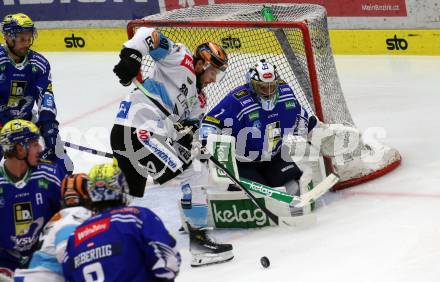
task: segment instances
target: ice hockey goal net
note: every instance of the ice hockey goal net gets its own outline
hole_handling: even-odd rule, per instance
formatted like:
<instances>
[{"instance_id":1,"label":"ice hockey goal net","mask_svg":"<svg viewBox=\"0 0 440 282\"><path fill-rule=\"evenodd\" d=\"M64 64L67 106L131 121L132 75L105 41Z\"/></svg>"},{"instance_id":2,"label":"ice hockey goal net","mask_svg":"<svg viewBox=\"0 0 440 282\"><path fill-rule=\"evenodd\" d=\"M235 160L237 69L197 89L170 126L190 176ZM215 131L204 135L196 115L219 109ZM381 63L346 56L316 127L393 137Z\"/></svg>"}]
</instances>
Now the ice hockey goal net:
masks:
<instances>
[{"instance_id":1,"label":"ice hockey goal net","mask_svg":"<svg viewBox=\"0 0 440 282\"><path fill-rule=\"evenodd\" d=\"M318 5L304 4L270 5L272 14L266 14L266 20L271 18L275 21L264 21L262 10L267 6L252 4L229 4L227 5L209 5L175 10L132 21L128 25L128 34L130 39L138 27L145 26L154 27L175 42L183 43L191 50L204 41L212 41L222 46L228 54L229 64L226 76L221 82L210 85L205 90L208 97L208 107L212 107L231 90L245 82L245 73L258 61L263 58L275 65L280 75L294 90L303 106L327 123L341 123L355 127L354 123L344 98L337 73L330 43L325 9ZM342 179L335 189L340 189L358 184L385 174L399 165L401 157L395 149L375 142L375 145L364 143L361 149L343 157L343 162L327 162L327 170L335 171ZM143 79L155 62L147 55L143 60L142 73Z\"/></svg>"}]
</instances>

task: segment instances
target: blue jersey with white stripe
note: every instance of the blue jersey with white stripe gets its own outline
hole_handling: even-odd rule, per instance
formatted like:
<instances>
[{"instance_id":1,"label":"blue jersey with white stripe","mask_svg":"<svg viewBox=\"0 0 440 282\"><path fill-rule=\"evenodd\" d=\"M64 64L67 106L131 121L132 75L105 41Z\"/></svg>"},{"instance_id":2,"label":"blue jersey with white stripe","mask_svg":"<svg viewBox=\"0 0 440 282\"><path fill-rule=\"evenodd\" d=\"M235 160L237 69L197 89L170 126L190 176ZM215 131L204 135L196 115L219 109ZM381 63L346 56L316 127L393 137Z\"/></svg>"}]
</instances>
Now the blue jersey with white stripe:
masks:
<instances>
[{"instance_id":1,"label":"blue jersey with white stripe","mask_svg":"<svg viewBox=\"0 0 440 282\"><path fill-rule=\"evenodd\" d=\"M44 163L40 163L37 167L33 168L27 172L23 179L14 184L7 175L3 166L0 167L0 219L2 230L0 233L0 258L8 257L7 253L14 253L23 256L27 256L31 254L32 250L36 246L38 239L43 227L55 213L59 211L61 203L61 194L60 189L61 177L56 166Z\"/></svg>"},{"instance_id":2,"label":"blue jersey with white stripe","mask_svg":"<svg viewBox=\"0 0 440 282\"><path fill-rule=\"evenodd\" d=\"M247 159L258 161L268 160L281 151L282 137L288 133L295 134L307 134L308 114L306 110L300 105L291 87L287 83L281 82L278 87L278 99L274 108L270 111L263 110L259 101L247 84L239 87L230 92L225 98L203 117L201 128L201 139L205 141L209 133L233 135L236 139L236 154L238 158L243 157Z\"/></svg>"},{"instance_id":3,"label":"blue jersey with white stripe","mask_svg":"<svg viewBox=\"0 0 440 282\"><path fill-rule=\"evenodd\" d=\"M2 45L0 47L0 124L5 124L7 121L18 118L28 120L32 120L32 109L35 103L38 107L38 122L52 121L56 119L56 107L52 90L52 86L49 62L40 54L34 51L30 50L23 62L18 64L13 61L8 55L7 47Z\"/></svg>"},{"instance_id":4,"label":"blue jersey with white stripe","mask_svg":"<svg viewBox=\"0 0 440 282\"><path fill-rule=\"evenodd\" d=\"M181 258L176 249L176 241L168 232L159 218L147 208L130 206L110 209L89 219L79 226L69 238L66 250L66 256L63 263L63 271L67 281L141 281L145 282L154 281L173 281L179 270Z\"/></svg>"}]
</instances>

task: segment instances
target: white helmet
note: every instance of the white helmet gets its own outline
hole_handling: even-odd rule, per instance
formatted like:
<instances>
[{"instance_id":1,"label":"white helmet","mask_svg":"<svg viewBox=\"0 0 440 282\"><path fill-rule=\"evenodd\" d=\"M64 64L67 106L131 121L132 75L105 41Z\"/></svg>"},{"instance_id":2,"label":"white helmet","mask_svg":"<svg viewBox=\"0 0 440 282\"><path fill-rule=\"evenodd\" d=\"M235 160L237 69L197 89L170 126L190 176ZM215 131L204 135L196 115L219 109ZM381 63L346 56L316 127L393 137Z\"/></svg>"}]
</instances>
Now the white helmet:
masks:
<instances>
[{"instance_id":1,"label":"white helmet","mask_svg":"<svg viewBox=\"0 0 440 282\"><path fill-rule=\"evenodd\" d=\"M263 109L267 111L271 110L275 107L278 96L278 86L279 76L276 70L276 67L262 59L254 67L250 69L247 75L247 80L250 86L251 90L255 93L261 104Z\"/></svg>"}]
</instances>

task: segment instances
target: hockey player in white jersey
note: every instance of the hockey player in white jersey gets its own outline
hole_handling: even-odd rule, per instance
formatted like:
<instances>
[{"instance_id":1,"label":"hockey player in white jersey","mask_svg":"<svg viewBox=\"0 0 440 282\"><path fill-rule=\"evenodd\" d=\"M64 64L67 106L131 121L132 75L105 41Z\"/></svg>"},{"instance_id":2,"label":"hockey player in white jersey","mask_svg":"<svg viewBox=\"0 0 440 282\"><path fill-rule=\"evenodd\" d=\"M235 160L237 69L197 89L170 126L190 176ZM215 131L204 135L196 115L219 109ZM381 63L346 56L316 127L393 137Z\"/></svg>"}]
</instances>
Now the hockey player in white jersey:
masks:
<instances>
[{"instance_id":1,"label":"hockey player in white jersey","mask_svg":"<svg viewBox=\"0 0 440 282\"><path fill-rule=\"evenodd\" d=\"M61 266L69 235L74 232L75 228L91 216L91 211L87 208L89 205L89 199L87 189L87 182L88 176L82 173L66 176L62 182L61 186L64 208L54 215L44 228L40 237L41 247L33 255L28 269L17 269L15 272L14 281L19 282L38 282L42 281L51 282L61 282L65 281Z\"/></svg>"},{"instance_id":2,"label":"hockey player in white jersey","mask_svg":"<svg viewBox=\"0 0 440 282\"><path fill-rule=\"evenodd\" d=\"M122 85L129 86L139 71L143 55L150 55L154 63L147 79L142 82L143 88L156 97L154 102L137 88L122 101L111 134L111 144L114 155L118 161L119 166L126 176L131 195L137 197L143 196L148 174L152 177L156 183L162 184L176 177L181 181L183 190L190 193L193 201L183 210L187 222L191 225L190 234L193 257L192 266L223 262L233 258L231 244L218 244L208 237L206 229L208 212L205 191L208 181L207 168L196 160L192 161L191 154L192 133L198 128L199 120L205 109L206 99L203 89L209 84L221 80L225 73L228 63L227 55L221 47L210 41L198 46L193 54L182 44L173 42L155 29L140 27L133 38L126 42L120 54L120 62L113 68ZM173 113L171 117L164 112ZM197 166L198 172L194 173ZM197 255L194 249L198 249Z\"/></svg>"}]
</instances>

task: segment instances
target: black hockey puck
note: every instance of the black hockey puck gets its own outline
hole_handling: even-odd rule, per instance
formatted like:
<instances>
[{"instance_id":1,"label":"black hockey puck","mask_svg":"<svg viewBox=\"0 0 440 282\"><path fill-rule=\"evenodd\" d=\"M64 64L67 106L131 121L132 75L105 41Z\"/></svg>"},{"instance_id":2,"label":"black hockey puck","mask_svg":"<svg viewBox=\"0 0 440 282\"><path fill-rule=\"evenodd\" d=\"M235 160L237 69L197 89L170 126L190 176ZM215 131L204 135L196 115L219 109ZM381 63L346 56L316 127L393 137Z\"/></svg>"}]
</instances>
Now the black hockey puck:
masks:
<instances>
[{"instance_id":1,"label":"black hockey puck","mask_svg":"<svg viewBox=\"0 0 440 282\"><path fill-rule=\"evenodd\" d=\"M260 258L260 262L261 264L264 268L268 268L270 266L270 262L268 258L265 256L264 256Z\"/></svg>"}]
</instances>

